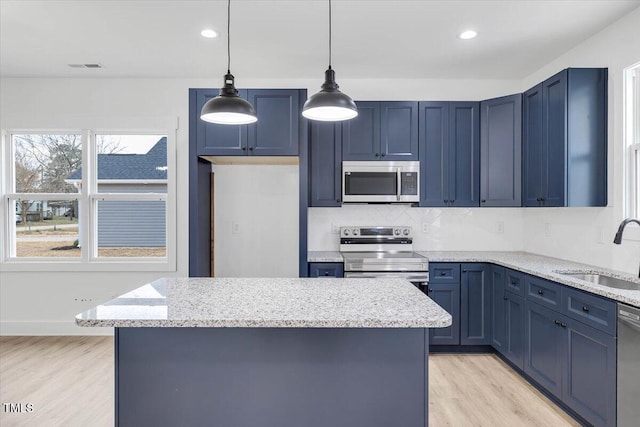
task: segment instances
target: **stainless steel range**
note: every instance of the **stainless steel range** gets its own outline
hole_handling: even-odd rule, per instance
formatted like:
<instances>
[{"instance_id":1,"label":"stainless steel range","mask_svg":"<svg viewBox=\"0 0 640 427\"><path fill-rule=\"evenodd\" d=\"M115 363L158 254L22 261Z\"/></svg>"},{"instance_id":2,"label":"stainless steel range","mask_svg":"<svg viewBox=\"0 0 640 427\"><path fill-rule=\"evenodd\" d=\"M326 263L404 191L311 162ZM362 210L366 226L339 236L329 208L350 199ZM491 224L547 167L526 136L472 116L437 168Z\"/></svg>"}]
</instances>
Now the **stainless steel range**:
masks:
<instances>
[{"instance_id":1,"label":"stainless steel range","mask_svg":"<svg viewBox=\"0 0 640 427\"><path fill-rule=\"evenodd\" d=\"M413 252L413 236L411 227L405 226L393 226L361 227L351 226L340 228L340 250L344 260L344 277L399 277L407 279L425 291L429 278L428 258Z\"/></svg>"}]
</instances>

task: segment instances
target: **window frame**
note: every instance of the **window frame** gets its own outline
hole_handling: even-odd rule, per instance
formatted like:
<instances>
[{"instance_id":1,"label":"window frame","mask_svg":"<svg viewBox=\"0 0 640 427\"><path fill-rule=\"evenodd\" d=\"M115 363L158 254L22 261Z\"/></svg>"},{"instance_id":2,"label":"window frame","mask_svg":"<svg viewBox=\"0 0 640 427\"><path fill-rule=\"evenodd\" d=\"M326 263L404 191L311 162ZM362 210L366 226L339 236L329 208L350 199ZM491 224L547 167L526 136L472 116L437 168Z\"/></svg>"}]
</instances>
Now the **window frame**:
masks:
<instances>
[{"instance_id":1,"label":"window frame","mask_svg":"<svg viewBox=\"0 0 640 427\"><path fill-rule=\"evenodd\" d=\"M640 217L640 189L638 184L640 176L640 62L627 67L624 71L624 134L626 165L626 180L625 197L626 201L625 212L625 217Z\"/></svg>"},{"instance_id":2,"label":"window frame","mask_svg":"<svg viewBox=\"0 0 640 427\"><path fill-rule=\"evenodd\" d=\"M0 235L2 242L0 246L0 271L148 271L177 271L177 205L176 184L177 180L176 155L177 122L167 121L168 125L158 127L151 129L105 129L99 128L78 130L22 129L3 130L0 151L0 164L2 168L0 191L1 200L0 219ZM96 135L155 135L167 137L167 179L161 181L167 184L167 193L98 193L97 166L97 151ZM82 138L82 170L81 187L79 193L15 193L15 156L13 138L15 134L80 134ZM164 200L166 208L166 255L162 257L98 257L97 248L97 203L102 200ZM16 257L13 251L16 232L14 215L8 215L10 208L15 200L24 199L26 195L35 200L79 200L79 234L87 237L81 248L81 257Z\"/></svg>"}]
</instances>

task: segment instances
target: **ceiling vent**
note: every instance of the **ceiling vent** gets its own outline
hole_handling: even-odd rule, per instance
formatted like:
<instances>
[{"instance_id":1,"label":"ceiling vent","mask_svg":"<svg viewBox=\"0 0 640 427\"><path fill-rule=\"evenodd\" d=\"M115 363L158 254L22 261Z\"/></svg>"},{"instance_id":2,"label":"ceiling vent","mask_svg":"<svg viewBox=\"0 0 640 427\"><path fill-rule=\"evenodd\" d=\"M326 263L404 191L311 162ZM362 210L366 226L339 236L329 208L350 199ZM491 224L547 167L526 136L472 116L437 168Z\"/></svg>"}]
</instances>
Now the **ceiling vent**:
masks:
<instances>
[{"instance_id":1,"label":"ceiling vent","mask_svg":"<svg viewBox=\"0 0 640 427\"><path fill-rule=\"evenodd\" d=\"M95 63L88 63L86 64L68 64L69 67L74 68L85 68L94 69L103 68L101 64Z\"/></svg>"}]
</instances>

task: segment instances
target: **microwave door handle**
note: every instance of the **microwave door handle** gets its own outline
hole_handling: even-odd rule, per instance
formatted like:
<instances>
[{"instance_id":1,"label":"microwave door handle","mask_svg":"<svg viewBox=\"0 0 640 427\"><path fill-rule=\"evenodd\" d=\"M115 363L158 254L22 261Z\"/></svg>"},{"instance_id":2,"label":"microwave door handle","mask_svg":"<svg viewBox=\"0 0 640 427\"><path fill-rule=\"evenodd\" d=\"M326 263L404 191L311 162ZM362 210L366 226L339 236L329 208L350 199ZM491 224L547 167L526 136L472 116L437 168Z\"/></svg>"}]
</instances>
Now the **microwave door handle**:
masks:
<instances>
[{"instance_id":1,"label":"microwave door handle","mask_svg":"<svg viewBox=\"0 0 640 427\"><path fill-rule=\"evenodd\" d=\"M401 191L402 187L401 182L401 168L397 168L397 201L401 201Z\"/></svg>"}]
</instances>

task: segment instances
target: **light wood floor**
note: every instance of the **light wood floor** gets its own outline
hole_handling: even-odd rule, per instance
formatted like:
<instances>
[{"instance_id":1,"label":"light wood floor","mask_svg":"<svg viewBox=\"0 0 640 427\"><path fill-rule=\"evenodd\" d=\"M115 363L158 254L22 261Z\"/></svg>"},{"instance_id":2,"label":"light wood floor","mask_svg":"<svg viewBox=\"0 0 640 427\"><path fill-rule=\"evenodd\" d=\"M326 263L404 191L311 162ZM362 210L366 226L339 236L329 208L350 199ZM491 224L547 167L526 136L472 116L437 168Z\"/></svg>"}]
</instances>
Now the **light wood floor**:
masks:
<instances>
[{"instance_id":1,"label":"light wood floor","mask_svg":"<svg viewBox=\"0 0 640 427\"><path fill-rule=\"evenodd\" d=\"M33 403L34 411L30 413L4 413L4 406L0 404L0 423L1 427L18 426L39 427L54 426L113 426L113 339L109 337L0 337L0 402ZM429 415L431 427L454 426L520 427L525 426L558 427L579 425L521 378L497 357L492 355L430 355L430 378Z\"/></svg>"}]
</instances>

